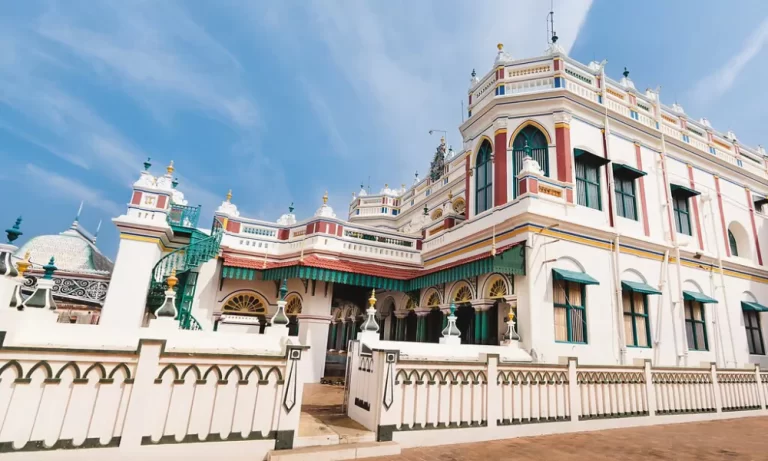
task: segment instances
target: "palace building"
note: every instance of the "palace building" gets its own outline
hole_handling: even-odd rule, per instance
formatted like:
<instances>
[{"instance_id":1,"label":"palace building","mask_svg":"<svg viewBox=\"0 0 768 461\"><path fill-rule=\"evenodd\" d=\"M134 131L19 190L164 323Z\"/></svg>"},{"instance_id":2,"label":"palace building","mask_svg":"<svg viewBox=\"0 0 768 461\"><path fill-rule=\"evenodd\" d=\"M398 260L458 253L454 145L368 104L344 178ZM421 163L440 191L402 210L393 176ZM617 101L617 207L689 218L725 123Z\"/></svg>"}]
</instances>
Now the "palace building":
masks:
<instances>
[{"instance_id":1,"label":"palace building","mask_svg":"<svg viewBox=\"0 0 768 461\"><path fill-rule=\"evenodd\" d=\"M462 344L498 345L507 331L507 320L512 312L521 348L537 363L562 363L568 356L593 365L627 365L649 360L656 366L696 367L713 362L726 368L758 363L767 366L765 348L768 275L763 258L768 232L764 207L768 200L768 174L765 149L743 146L733 132L720 132L705 119L690 117L679 104L665 105L659 91L637 89L626 68L619 81L608 77L604 63L581 64L567 56L555 40L543 56L521 59L510 56L500 43L495 61L485 74L472 73L467 96L467 118L459 128L464 144L454 152L442 141L432 156L429 174L397 189L386 186L375 194L361 187L344 212L332 210L325 194L313 216L296 216L292 207L275 221L262 221L239 213L236 191L230 191L214 214L213 223L198 223L200 208L188 206L173 176L173 163L160 175L153 175L149 160L135 183L126 213L114 219L122 239L113 269L107 260L86 269L112 271L100 319L101 325L146 325L163 303L169 276L178 279L176 302L180 329L261 334L274 319L282 282L287 279L286 308L290 333L310 348L313 381L318 381L344 359L349 342L359 335L372 289L381 340L439 342L452 304ZM85 252L96 248L76 227L60 236L77 240Z\"/></svg>"}]
</instances>

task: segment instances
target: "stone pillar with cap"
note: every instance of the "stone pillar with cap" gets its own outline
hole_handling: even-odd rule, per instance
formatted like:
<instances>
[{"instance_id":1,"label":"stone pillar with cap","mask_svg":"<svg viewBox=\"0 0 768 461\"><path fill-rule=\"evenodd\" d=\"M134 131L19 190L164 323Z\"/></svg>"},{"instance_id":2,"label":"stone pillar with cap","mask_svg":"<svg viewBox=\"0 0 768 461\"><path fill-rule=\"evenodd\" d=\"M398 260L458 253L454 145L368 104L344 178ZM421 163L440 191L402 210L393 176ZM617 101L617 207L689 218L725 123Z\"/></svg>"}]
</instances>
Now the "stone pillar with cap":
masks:
<instances>
[{"instance_id":1,"label":"stone pillar with cap","mask_svg":"<svg viewBox=\"0 0 768 461\"><path fill-rule=\"evenodd\" d=\"M150 320L150 328L154 329L171 330L175 330L179 329L178 311L176 307L176 295L175 288L178 282L175 269L170 276L166 280L168 288L165 292L165 299L162 305L154 311L155 319Z\"/></svg>"},{"instance_id":2,"label":"stone pillar with cap","mask_svg":"<svg viewBox=\"0 0 768 461\"><path fill-rule=\"evenodd\" d=\"M23 302L22 306L22 310L29 309L36 309L55 310L57 306L53 298L52 289L54 284L53 277L54 273L57 269L54 257L51 257L48 263L43 267L44 271L43 277L38 279L36 288L32 295Z\"/></svg>"},{"instance_id":3,"label":"stone pillar with cap","mask_svg":"<svg viewBox=\"0 0 768 461\"><path fill-rule=\"evenodd\" d=\"M14 279L15 285L12 291L9 306L18 310L22 310L24 299L22 295L22 288L25 281L24 274L31 265L30 259L30 252L27 251L24 258L16 263L18 276Z\"/></svg>"},{"instance_id":4,"label":"stone pillar with cap","mask_svg":"<svg viewBox=\"0 0 768 461\"><path fill-rule=\"evenodd\" d=\"M502 346L506 346L514 348L519 348L519 342L520 338L515 328L515 317L514 313L511 308L508 314L508 319L506 323L507 329L503 337L501 344Z\"/></svg>"},{"instance_id":5,"label":"stone pillar with cap","mask_svg":"<svg viewBox=\"0 0 768 461\"><path fill-rule=\"evenodd\" d=\"M286 302L285 299L288 291L287 286L287 280L284 279L279 290L280 294L280 298L277 302L277 310L270 320L270 325L265 328L265 334L274 336L287 337L289 332L289 319L285 311Z\"/></svg>"},{"instance_id":6,"label":"stone pillar with cap","mask_svg":"<svg viewBox=\"0 0 768 461\"><path fill-rule=\"evenodd\" d=\"M368 300L369 306L366 312L366 318L360 327L361 332L357 339L364 343L370 343L379 341L379 326L375 318L376 312L375 305L377 301L375 295L375 289L372 289L371 296Z\"/></svg>"},{"instance_id":7,"label":"stone pillar with cap","mask_svg":"<svg viewBox=\"0 0 768 461\"><path fill-rule=\"evenodd\" d=\"M447 325L442 332L442 336L439 340L440 344L457 345L461 344L460 332L456 324L456 319L455 312L456 308L454 303L451 303L449 310L449 314L447 318Z\"/></svg>"},{"instance_id":8,"label":"stone pillar with cap","mask_svg":"<svg viewBox=\"0 0 768 461\"><path fill-rule=\"evenodd\" d=\"M8 305L16 284L15 278L18 274L15 265L13 264L12 257L17 248L13 243L16 239L23 234L20 230L20 225L23 220L19 216L13 226L5 231L7 235L7 243L0 245L0 308Z\"/></svg>"}]
</instances>

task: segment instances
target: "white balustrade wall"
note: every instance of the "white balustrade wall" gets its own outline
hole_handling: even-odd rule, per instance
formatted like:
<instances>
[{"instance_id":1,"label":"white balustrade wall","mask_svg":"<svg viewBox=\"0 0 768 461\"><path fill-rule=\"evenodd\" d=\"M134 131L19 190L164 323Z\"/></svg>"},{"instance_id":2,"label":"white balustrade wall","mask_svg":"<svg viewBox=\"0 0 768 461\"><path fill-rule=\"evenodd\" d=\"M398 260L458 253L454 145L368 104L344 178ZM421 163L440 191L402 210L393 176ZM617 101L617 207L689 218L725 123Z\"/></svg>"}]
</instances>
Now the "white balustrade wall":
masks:
<instances>
[{"instance_id":1,"label":"white balustrade wall","mask_svg":"<svg viewBox=\"0 0 768 461\"><path fill-rule=\"evenodd\" d=\"M648 360L641 366L588 366L578 364L574 357L562 365L504 362L504 346L497 347L498 353L481 353L473 360L466 357L435 356L403 357L394 342L381 341L371 342L371 348L355 340L350 350L348 416L376 432L378 441L395 440L405 447L471 442L525 436L752 416L767 416L768 374L758 369L676 368L653 368Z\"/></svg>"},{"instance_id":2,"label":"white balustrade wall","mask_svg":"<svg viewBox=\"0 0 768 461\"><path fill-rule=\"evenodd\" d=\"M141 340L137 351L9 347L0 347L0 451L4 459L59 459L66 454L77 459L107 459L128 454L145 457L158 454L172 457L206 453L225 455L230 459L260 459L271 449L291 448L298 426L303 384L302 346L286 345L284 355L247 355L212 353L165 352L166 342L161 340Z\"/></svg>"}]
</instances>

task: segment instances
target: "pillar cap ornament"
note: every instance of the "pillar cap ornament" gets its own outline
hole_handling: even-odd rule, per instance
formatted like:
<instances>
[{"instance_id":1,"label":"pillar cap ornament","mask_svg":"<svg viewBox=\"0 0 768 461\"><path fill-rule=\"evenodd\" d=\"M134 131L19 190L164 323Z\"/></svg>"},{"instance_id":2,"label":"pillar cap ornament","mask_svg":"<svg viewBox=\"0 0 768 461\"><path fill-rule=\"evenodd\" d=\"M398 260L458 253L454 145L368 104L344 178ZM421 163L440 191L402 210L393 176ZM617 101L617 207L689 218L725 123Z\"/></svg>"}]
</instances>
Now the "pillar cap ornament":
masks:
<instances>
[{"instance_id":1,"label":"pillar cap ornament","mask_svg":"<svg viewBox=\"0 0 768 461\"><path fill-rule=\"evenodd\" d=\"M378 333L379 327L376 321L375 316L376 312L375 305L377 301L375 295L375 289L372 289L371 295L368 300L369 306L366 312L367 316L366 320L362 323L361 328L361 332L367 332Z\"/></svg>"},{"instance_id":2,"label":"pillar cap ornament","mask_svg":"<svg viewBox=\"0 0 768 461\"><path fill-rule=\"evenodd\" d=\"M447 319L448 323L446 327L443 329L442 334L443 337L460 337L460 332L456 325L456 321L455 310L456 310L455 303L451 303L449 309L449 315Z\"/></svg>"},{"instance_id":3,"label":"pillar cap ornament","mask_svg":"<svg viewBox=\"0 0 768 461\"><path fill-rule=\"evenodd\" d=\"M284 301L288 292L287 283L287 279L284 278L281 285L279 290L280 296L280 301Z\"/></svg>"},{"instance_id":4,"label":"pillar cap ornament","mask_svg":"<svg viewBox=\"0 0 768 461\"><path fill-rule=\"evenodd\" d=\"M328 201L328 194L327 190L326 190L322 198L323 204L326 205Z\"/></svg>"},{"instance_id":5,"label":"pillar cap ornament","mask_svg":"<svg viewBox=\"0 0 768 461\"><path fill-rule=\"evenodd\" d=\"M31 263L29 259L30 259L30 251L27 251L25 254L23 259L18 261L16 264L18 273L20 277L23 277L23 275L28 269L32 264Z\"/></svg>"},{"instance_id":6,"label":"pillar cap ornament","mask_svg":"<svg viewBox=\"0 0 768 461\"><path fill-rule=\"evenodd\" d=\"M52 256L49 261L47 265L43 266L44 272L44 274L43 279L47 280L51 280L53 279L53 275L57 268L55 265L55 260L53 256Z\"/></svg>"},{"instance_id":7,"label":"pillar cap ornament","mask_svg":"<svg viewBox=\"0 0 768 461\"><path fill-rule=\"evenodd\" d=\"M168 175L171 175L174 171L175 170L174 166L174 162L172 159L166 169Z\"/></svg>"},{"instance_id":8,"label":"pillar cap ornament","mask_svg":"<svg viewBox=\"0 0 768 461\"><path fill-rule=\"evenodd\" d=\"M515 317L514 313L510 308L508 315L508 319L506 323L507 325L507 329L504 335L504 341L518 341L521 339L515 329L515 320L514 322Z\"/></svg>"},{"instance_id":9,"label":"pillar cap ornament","mask_svg":"<svg viewBox=\"0 0 768 461\"><path fill-rule=\"evenodd\" d=\"M144 170L144 171L148 171L151 167L152 166L151 159L149 156L145 162L143 162Z\"/></svg>"},{"instance_id":10,"label":"pillar cap ornament","mask_svg":"<svg viewBox=\"0 0 768 461\"><path fill-rule=\"evenodd\" d=\"M177 176L171 183L173 188L176 189L179 183Z\"/></svg>"},{"instance_id":11,"label":"pillar cap ornament","mask_svg":"<svg viewBox=\"0 0 768 461\"><path fill-rule=\"evenodd\" d=\"M20 225L22 221L22 217L20 215L16 220L14 224L11 228L5 230L7 237L8 243L11 244L20 236L24 234L20 230Z\"/></svg>"},{"instance_id":12,"label":"pillar cap ornament","mask_svg":"<svg viewBox=\"0 0 768 461\"><path fill-rule=\"evenodd\" d=\"M232 189L229 189L228 193L226 195L226 201L229 203L231 203L232 195Z\"/></svg>"},{"instance_id":13,"label":"pillar cap ornament","mask_svg":"<svg viewBox=\"0 0 768 461\"><path fill-rule=\"evenodd\" d=\"M169 290L175 290L175 286L176 286L178 282L178 278L176 276L176 269L173 269L170 275L167 277L166 282L168 286Z\"/></svg>"}]
</instances>

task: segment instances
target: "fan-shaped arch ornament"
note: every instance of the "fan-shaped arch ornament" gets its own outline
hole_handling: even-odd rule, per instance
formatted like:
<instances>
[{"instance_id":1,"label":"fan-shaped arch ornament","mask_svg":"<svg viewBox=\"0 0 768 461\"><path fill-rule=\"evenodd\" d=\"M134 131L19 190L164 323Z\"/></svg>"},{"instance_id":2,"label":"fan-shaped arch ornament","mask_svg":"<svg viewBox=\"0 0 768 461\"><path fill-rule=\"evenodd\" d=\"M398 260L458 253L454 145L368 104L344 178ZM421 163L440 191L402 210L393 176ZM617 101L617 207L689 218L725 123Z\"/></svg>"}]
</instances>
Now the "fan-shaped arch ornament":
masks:
<instances>
[{"instance_id":1,"label":"fan-shaped arch ornament","mask_svg":"<svg viewBox=\"0 0 768 461\"><path fill-rule=\"evenodd\" d=\"M434 210L431 215L431 218L433 221L442 218L443 213L441 208L438 208Z\"/></svg>"},{"instance_id":2,"label":"fan-shaped arch ornament","mask_svg":"<svg viewBox=\"0 0 768 461\"><path fill-rule=\"evenodd\" d=\"M414 301L414 300L409 298L406 304L406 305L405 309L409 311L412 310L413 310L417 307L415 302Z\"/></svg>"},{"instance_id":3,"label":"fan-shaped arch ornament","mask_svg":"<svg viewBox=\"0 0 768 461\"><path fill-rule=\"evenodd\" d=\"M426 305L428 307L435 307L439 306L440 302L439 296L437 292L433 292L428 298Z\"/></svg>"},{"instance_id":4,"label":"fan-shaped arch ornament","mask_svg":"<svg viewBox=\"0 0 768 461\"><path fill-rule=\"evenodd\" d=\"M301 300L298 296L294 296L288 299L285 309L285 311L288 316L294 316L300 314L302 310L302 305Z\"/></svg>"},{"instance_id":5,"label":"fan-shaped arch ornament","mask_svg":"<svg viewBox=\"0 0 768 461\"><path fill-rule=\"evenodd\" d=\"M465 212L466 208L466 203L464 199L460 197L454 200L452 204L453 211L459 214L463 214Z\"/></svg>"},{"instance_id":6,"label":"fan-shaped arch ornament","mask_svg":"<svg viewBox=\"0 0 768 461\"><path fill-rule=\"evenodd\" d=\"M503 279L499 278L494 281L490 287L489 292L489 298L494 299L498 299L502 298L508 294L506 284Z\"/></svg>"},{"instance_id":7,"label":"fan-shaped arch ornament","mask_svg":"<svg viewBox=\"0 0 768 461\"><path fill-rule=\"evenodd\" d=\"M231 296L224 305L222 311L240 314L266 314L266 306L262 299L253 294L245 293L244 293Z\"/></svg>"},{"instance_id":8,"label":"fan-shaped arch ornament","mask_svg":"<svg viewBox=\"0 0 768 461\"><path fill-rule=\"evenodd\" d=\"M466 284L457 290L454 298L454 302L459 303L463 303L470 302L472 298L471 290Z\"/></svg>"}]
</instances>

